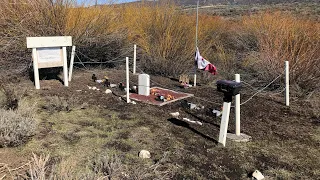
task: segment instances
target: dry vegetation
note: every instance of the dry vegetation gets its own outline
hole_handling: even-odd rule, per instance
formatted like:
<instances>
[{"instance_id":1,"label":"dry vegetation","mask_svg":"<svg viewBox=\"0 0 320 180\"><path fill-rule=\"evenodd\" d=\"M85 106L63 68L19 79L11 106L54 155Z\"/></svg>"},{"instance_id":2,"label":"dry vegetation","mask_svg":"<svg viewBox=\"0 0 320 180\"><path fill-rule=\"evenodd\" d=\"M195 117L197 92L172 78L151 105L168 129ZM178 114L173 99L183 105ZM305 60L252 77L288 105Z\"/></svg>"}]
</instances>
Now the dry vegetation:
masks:
<instances>
[{"instance_id":1,"label":"dry vegetation","mask_svg":"<svg viewBox=\"0 0 320 180\"><path fill-rule=\"evenodd\" d=\"M14 90L10 87L1 87L0 92L0 147L9 147L18 146L26 142L30 137L34 135L37 127L37 122L34 118L35 109L33 105L29 105L22 96L18 96Z\"/></svg>"},{"instance_id":2,"label":"dry vegetation","mask_svg":"<svg viewBox=\"0 0 320 180\"><path fill-rule=\"evenodd\" d=\"M309 122L304 122L310 115L299 108L295 110L283 110L290 112L307 132L289 142L281 143L289 132L276 122L264 123L276 136L276 142L271 141L260 130L245 128L263 140L239 147L233 144L226 154L215 147L214 142L199 139L204 154L190 155L198 145L192 138L182 139L193 135L197 130L187 126L191 133L180 125L178 130L168 125L161 127L163 122L150 114L151 110L147 109L142 119L140 114L124 115L124 120L119 112L126 106L111 98L101 102L100 97L83 97L79 98L56 94L40 99L37 115L41 120L41 128L37 128L38 124L35 118L36 110L33 102L26 98L20 86L19 95L10 87L3 87L4 82L0 81L0 147L17 146L24 143L32 136L36 136L24 149L29 156L32 150L43 156L34 155L27 164L29 168L24 175L26 179L139 179L226 178L228 174L244 174L256 167L267 168L266 172L278 178L289 179L295 176L303 178L319 176L319 170L313 167L318 157L311 158L316 154L316 145L319 141L319 133L309 134ZM71 35L77 48L79 57L89 56L91 61L107 61L120 59L132 53L132 44L136 43L142 52L138 62L141 69L153 75L174 76L193 72L193 67L195 36L195 13L188 13L172 3L162 1L157 4L129 4L125 6L116 5L93 7L78 7L68 0L27 0L22 0L18 3L12 3L12 0L2 0L0 7L0 70L1 80L19 81L13 78L15 74L26 75L31 65L31 53L26 48L26 36L48 36ZM203 56L217 66L219 75L225 78L233 78L234 73L240 73L244 81L259 82L258 87L266 84L283 72L284 61L288 60L291 65L291 82L300 95L309 94L303 106L307 104L319 110L319 100L309 101L310 97L320 88L320 22L310 19L300 18L289 12L263 12L237 18L229 18L204 14L199 15L199 47ZM155 159L145 162L133 155L141 146L151 148L153 142L156 149ZM207 172L207 164L199 163L210 161L208 157L222 163L227 162L224 167L213 164ZM108 107L114 110L96 109L103 107L110 100L118 108ZM300 151L309 147L309 152L302 155L291 149L292 145ZM242 155L239 160L227 155L235 151ZM318 123L319 111L312 112L314 124ZM131 107L130 112L140 113L142 106L137 108ZM165 155L162 148L168 144L167 150L174 154ZM127 157L118 156L114 149L122 151ZM272 151L279 151L286 156L279 160L278 152ZM306 167L302 173L298 172L301 164ZM172 140L171 130L179 137ZM308 140L309 144L303 141L311 136L316 140ZM0 162L0 175L5 171ZM274 106L268 105L267 110L279 104L272 102ZM249 161L240 166L238 161ZM64 93L73 94L73 88ZM270 119L278 117L271 112ZM299 162L304 158L309 160L304 163ZM15 175L7 168L13 179ZM260 121L264 113L256 118ZM211 86L205 93L212 92ZM253 112L246 112L250 118ZM242 172L233 172L234 168ZM157 136L164 136L159 141ZM144 140L145 135L151 136ZM85 81L79 81L79 86ZM82 87L83 92L88 87ZM95 105L88 108L90 103ZM305 115L297 117L299 113ZM281 166L288 166L290 170ZM168 112L170 108L162 111ZM86 98L87 102L80 98Z\"/></svg>"},{"instance_id":3,"label":"dry vegetation","mask_svg":"<svg viewBox=\"0 0 320 180\"><path fill-rule=\"evenodd\" d=\"M6 63L6 68L11 65L11 71L22 72L27 69L30 62L30 55L25 47L25 37L29 36L56 35L71 35L79 50L96 61L106 61L125 57L131 51L130 44L137 43L144 53L140 63L144 70L150 73L176 76L182 73L188 73L192 72L194 48L195 36L195 14L187 14L172 3L162 1L155 5L142 4L100 6L97 8L75 7L67 0L61 0L54 3L50 1L25 1L29 3L13 4L8 0L4 0L0 8L1 22L1 42L2 46L0 60L2 66ZM263 80L269 81L283 71L284 60L290 61L292 82L301 88L310 91L319 86L319 75L320 31L319 22L300 18L289 13L281 12L264 12L249 16L244 16L240 19L229 19L206 15L200 15L199 38L199 44L202 54L218 66L220 74L229 76L236 72L254 72ZM16 64L23 65L18 69Z\"/></svg>"}]
</instances>

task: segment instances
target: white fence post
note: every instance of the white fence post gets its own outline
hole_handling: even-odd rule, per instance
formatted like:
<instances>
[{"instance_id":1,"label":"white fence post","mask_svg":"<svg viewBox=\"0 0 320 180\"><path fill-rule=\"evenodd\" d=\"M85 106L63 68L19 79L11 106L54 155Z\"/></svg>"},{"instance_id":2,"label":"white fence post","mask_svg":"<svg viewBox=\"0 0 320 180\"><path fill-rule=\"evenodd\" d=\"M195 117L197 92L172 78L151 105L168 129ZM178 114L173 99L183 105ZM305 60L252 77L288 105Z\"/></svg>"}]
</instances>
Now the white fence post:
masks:
<instances>
[{"instance_id":1,"label":"white fence post","mask_svg":"<svg viewBox=\"0 0 320 180\"><path fill-rule=\"evenodd\" d=\"M224 148L225 147L227 135L228 126L229 118L231 103L232 102L224 102L223 105L223 110L221 122L220 127L219 140L218 142L222 144L223 144Z\"/></svg>"},{"instance_id":2,"label":"white fence post","mask_svg":"<svg viewBox=\"0 0 320 180\"><path fill-rule=\"evenodd\" d=\"M235 134L238 136L240 136L240 94L239 94L235 96L235 114L236 126L236 130ZM235 74L235 80L236 82L240 82L240 74Z\"/></svg>"},{"instance_id":3,"label":"white fence post","mask_svg":"<svg viewBox=\"0 0 320 180\"><path fill-rule=\"evenodd\" d=\"M136 74L136 49L137 47L135 43L134 45L134 51L133 64L133 74Z\"/></svg>"},{"instance_id":4,"label":"white fence post","mask_svg":"<svg viewBox=\"0 0 320 180\"><path fill-rule=\"evenodd\" d=\"M129 95L129 57L126 57L126 98L128 104L130 102Z\"/></svg>"},{"instance_id":5,"label":"white fence post","mask_svg":"<svg viewBox=\"0 0 320 180\"><path fill-rule=\"evenodd\" d=\"M76 46L72 46L71 58L70 61L69 76L69 81L71 81L72 77L73 68L74 62L75 52Z\"/></svg>"},{"instance_id":6,"label":"white fence post","mask_svg":"<svg viewBox=\"0 0 320 180\"><path fill-rule=\"evenodd\" d=\"M286 84L285 91L286 89L285 93L286 101L286 106L289 106L289 62L287 61L285 61L285 86Z\"/></svg>"},{"instance_id":7,"label":"white fence post","mask_svg":"<svg viewBox=\"0 0 320 180\"><path fill-rule=\"evenodd\" d=\"M63 67L64 81L64 85L67 86L68 86L68 76L67 61L67 54L66 47L62 47L63 53Z\"/></svg>"}]
</instances>

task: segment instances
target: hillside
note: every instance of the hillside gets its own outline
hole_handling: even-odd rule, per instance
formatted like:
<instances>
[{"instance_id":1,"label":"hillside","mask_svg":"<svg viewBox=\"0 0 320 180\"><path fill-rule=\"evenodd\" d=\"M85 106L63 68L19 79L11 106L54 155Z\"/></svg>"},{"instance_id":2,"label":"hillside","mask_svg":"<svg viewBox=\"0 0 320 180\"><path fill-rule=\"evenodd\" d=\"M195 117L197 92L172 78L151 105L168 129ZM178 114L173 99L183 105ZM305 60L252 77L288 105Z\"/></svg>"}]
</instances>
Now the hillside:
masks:
<instances>
[{"instance_id":1,"label":"hillside","mask_svg":"<svg viewBox=\"0 0 320 180\"><path fill-rule=\"evenodd\" d=\"M289 3L319 3L319 0L200 0L199 4L202 5L208 5L227 4L235 4L242 5L259 4L270 4ZM180 5L184 6L191 5L195 5L197 4L197 0L177 0L177 3Z\"/></svg>"}]
</instances>

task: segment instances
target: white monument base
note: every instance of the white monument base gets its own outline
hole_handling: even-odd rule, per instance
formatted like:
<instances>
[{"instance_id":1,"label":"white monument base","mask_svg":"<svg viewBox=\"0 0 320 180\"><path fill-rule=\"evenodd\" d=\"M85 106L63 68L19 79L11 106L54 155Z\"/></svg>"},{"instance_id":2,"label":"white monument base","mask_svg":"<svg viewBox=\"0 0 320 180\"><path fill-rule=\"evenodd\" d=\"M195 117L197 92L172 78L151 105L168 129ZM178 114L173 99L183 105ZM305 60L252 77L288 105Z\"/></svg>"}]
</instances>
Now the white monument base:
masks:
<instances>
[{"instance_id":1,"label":"white monument base","mask_svg":"<svg viewBox=\"0 0 320 180\"><path fill-rule=\"evenodd\" d=\"M247 142L251 140L251 136L241 133L238 137L236 134L228 133L227 134L227 138L233 141L238 142Z\"/></svg>"},{"instance_id":2,"label":"white monument base","mask_svg":"<svg viewBox=\"0 0 320 180\"><path fill-rule=\"evenodd\" d=\"M147 74L139 74L138 79L138 94L140 95L149 96L150 94L150 76Z\"/></svg>"}]
</instances>

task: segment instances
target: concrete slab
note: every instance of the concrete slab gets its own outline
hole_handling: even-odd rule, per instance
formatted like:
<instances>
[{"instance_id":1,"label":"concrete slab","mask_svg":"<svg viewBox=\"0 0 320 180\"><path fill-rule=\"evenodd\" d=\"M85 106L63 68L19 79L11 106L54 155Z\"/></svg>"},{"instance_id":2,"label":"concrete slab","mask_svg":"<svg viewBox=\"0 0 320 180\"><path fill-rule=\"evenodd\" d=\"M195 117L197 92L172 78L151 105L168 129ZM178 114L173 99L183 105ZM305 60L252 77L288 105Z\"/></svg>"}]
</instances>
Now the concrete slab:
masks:
<instances>
[{"instance_id":1,"label":"concrete slab","mask_svg":"<svg viewBox=\"0 0 320 180\"><path fill-rule=\"evenodd\" d=\"M240 136L238 136L235 134L227 133L227 138L233 141L238 142L247 142L251 140L251 136L241 133Z\"/></svg>"}]
</instances>

